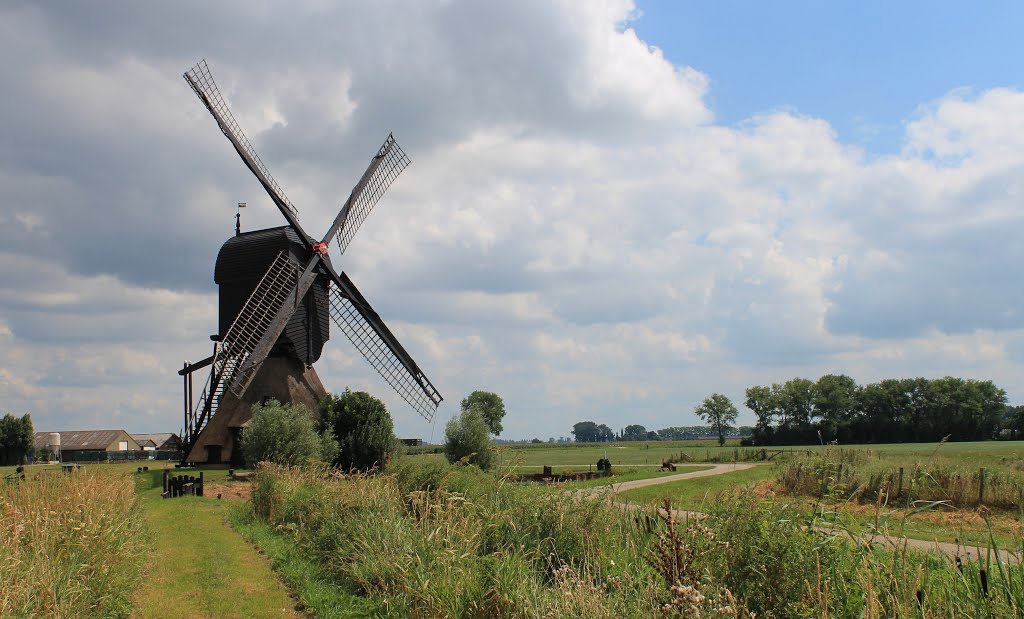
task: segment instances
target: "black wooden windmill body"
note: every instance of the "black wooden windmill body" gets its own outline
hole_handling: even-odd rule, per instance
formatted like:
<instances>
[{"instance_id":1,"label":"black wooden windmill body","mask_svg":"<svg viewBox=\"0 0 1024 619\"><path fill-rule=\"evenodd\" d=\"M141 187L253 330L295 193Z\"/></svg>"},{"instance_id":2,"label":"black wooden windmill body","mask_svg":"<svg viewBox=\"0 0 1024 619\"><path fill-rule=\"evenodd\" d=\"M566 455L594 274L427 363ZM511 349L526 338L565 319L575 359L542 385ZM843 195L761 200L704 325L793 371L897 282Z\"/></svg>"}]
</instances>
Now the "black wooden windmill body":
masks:
<instances>
[{"instance_id":1,"label":"black wooden windmill body","mask_svg":"<svg viewBox=\"0 0 1024 619\"><path fill-rule=\"evenodd\" d=\"M332 238L343 254L361 223L392 182L410 162L390 134L351 193L321 241L309 236L298 223L297 210L283 193L239 127L219 91L204 60L183 75L215 119L220 128L284 216L287 226L237 234L222 246L215 266L215 281L219 286L219 324L212 356L196 363L189 363L178 373L184 377L185 421L183 437L185 462L240 462L235 446L240 430L249 422L252 405L270 399L316 407L326 393L312 366L319 357L333 322L381 375L417 412L430 421L443 398L344 272L335 271L327 252ZM209 366L207 382L195 401L192 373Z\"/></svg>"}]
</instances>

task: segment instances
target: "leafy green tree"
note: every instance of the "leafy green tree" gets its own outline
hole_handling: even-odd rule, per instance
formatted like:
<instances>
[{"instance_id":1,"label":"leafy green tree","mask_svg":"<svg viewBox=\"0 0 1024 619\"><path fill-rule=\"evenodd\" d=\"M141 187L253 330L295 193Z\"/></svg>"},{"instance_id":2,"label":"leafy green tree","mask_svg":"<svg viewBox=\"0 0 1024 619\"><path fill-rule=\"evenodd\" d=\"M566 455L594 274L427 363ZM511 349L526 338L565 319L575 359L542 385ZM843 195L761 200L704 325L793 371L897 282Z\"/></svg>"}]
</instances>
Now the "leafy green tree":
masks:
<instances>
[{"instance_id":1,"label":"leafy green tree","mask_svg":"<svg viewBox=\"0 0 1024 619\"><path fill-rule=\"evenodd\" d=\"M321 403L321 424L336 438L341 450L333 462L345 470L359 470L364 471L385 466L392 455L398 452L398 441L394 434L392 417L382 401L365 392L359 391L354 392L346 388L341 397L330 393Z\"/></svg>"},{"instance_id":2,"label":"leafy green tree","mask_svg":"<svg viewBox=\"0 0 1024 619\"><path fill-rule=\"evenodd\" d=\"M622 433L622 441L640 441L647 440L647 431L644 426L637 424L632 424L625 427Z\"/></svg>"},{"instance_id":3,"label":"leafy green tree","mask_svg":"<svg viewBox=\"0 0 1024 619\"><path fill-rule=\"evenodd\" d=\"M704 400L702 404L697 407L694 412L710 425L714 427L718 435L720 445L724 447L725 441L724 432L734 424L737 418L738 411L727 396L715 393Z\"/></svg>"},{"instance_id":4,"label":"leafy green tree","mask_svg":"<svg viewBox=\"0 0 1024 619\"><path fill-rule=\"evenodd\" d=\"M813 411L814 397L814 383L808 379L800 378L793 378L782 385L777 394L780 409L783 417L782 426L799 430L805 430L810 428L810 422Z\"/></svg>"},{"instance_id":5,"label":"leafy green tree","mask_svg":"<svg viewBox=\"0 0 1024 619\"><path fill-rule=\"evenodd\" d=\"M598 425L592 421L583 421L574 424L572 433L576 442L587 443L598 441Z\"/></svg>"},{"instance_id":6,"label":"leafy green tree","mask_svg":"<svg viewBox=\"0 0 1024 619\"><path fill-rule=\"evenodd\" d=\"M1008 435L1011 440L1018 440L1024 437L1024 405L1008 406L1005 409L1002 422L1002 428L1007 431Z\"/></svg>"},{"instance_id":7,"label":"leafy green tree","mask_svg":"<svg viewBox=\"0 0 1024 619\"><path fill-rule=\"evenodd\" d=\"M34 446L34 430L30 415L26 414L19 418L6 413L0 420L0 465L14 465L23 464L29 451Z\"/></svg>"},{"instance_id":8,"label":"leafy green tree","mask_svg":"<svg viewBox=\"0 0 1024 619\"><path fill-rule=\"evenodd\" d=\"M473 392L461 401L461 412L472 409L479 410L493 435L500 435L503 429L502 420L506 413L502 398L495 393L477 390Z\"/></svg>"},{"instance_id":9,"label":"leafy green tree","mask_svg":"<svg viewBox=\"0 0 1024 619\"><path fill-rule=\"evenodd\" d=\"M475 464L483 470L488 470L494 461L493 441L490 435L491 429L480 411L474 408L470 408L460 413L459 417L453 417L447 424L445 433L446 437L445 453L448 460L453 463L465 460L469 464Z\"/></svg>"},{"instance_id":10,"label":"leafy green tree","mask_svg":"<svg viewBox=\"0 0 1024 619\"><path fill-rule=\"evenodd\" d=\"M768 386L753 386L745 390L745 406L756 414L757 420L754 432L754 437L758 444L771 444L774 431L774 420L779 413L778 400L776 390Z\"/></svg>"},{"instance_id":11,"label":"leafy green tree","mask_svg":"<svg viewBox=\"0 0 1024 619\"><path fill-rule=\"evenodd\" d=\"M843 430L845 442L847 435L846 430L859 410L859 387L854 379L846 375L837 375L829 374L819 378L814 387L813 394L813 416L818 419L827 440L832 440Z\"/></svg>"},{"instance_id":12,"label":"leafy green tree","mask_svg":"<svg viewBox=\"0 0 1024 619\"><path fill-rule=\"evenodd\" d=\"M615 440L615 433L610 427L605 424L598 425L597 438L598 442L611 442Z\"/></svg>"},{"instance_id":13,"label":"leafy green tree","mask_svg":"<svg viewBox=\"0 0 1024 619\"><path fill-rule=\"evenodd\" d=\"M337 457L338 444L329 433L318 434L312 413L302 405L283 405L274 399L266 404L253 406L253 415L249 425L243 430L241 446L243 458L249 467L263 461L287 465L296 465L318 460L330 462Z\"/></svg>"}]
</instances>

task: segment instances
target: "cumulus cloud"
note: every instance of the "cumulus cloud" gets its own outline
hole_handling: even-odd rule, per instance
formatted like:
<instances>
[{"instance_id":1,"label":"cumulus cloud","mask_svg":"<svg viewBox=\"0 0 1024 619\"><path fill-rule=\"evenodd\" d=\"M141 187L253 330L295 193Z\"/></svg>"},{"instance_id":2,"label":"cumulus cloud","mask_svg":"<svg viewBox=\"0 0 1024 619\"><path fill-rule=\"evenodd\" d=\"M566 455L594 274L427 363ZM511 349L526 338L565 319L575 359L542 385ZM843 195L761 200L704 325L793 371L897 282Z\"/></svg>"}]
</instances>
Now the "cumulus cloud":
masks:
<instances>
[{"instance_id":1,"label":"cumulus cloud","mask_svg":"<svg viewBox=\"0 0 1024 619\"><path fill-rule=\"evenodd\" d=\"M379 143L392 129L413 161L335 264L349 274L447 398L442 421L472 389L491 389L506 397L510 437L561 436L581 419L659 427L696 422L692 408L714 390L740 400L747 385L846 371L863 382L898 375L961 375L995 379L1017 399L1024 343L1015 266L1021 263L1024 94L1011 89L957 90L921 106L907 126L903 151L879 158L840 141L827 119L769 110L733 127L717 126L707 100L710 76L671 61L629 28L636 9L626 0L598 2L382 2L350 8L320 3L163 6L116 2L57 8L13 2L0 9L0 52L19 61L0 68L6 83L19 85L0 100L0 184L0 398L5 410L32 412L41 428L124 427L133 430L177 430L181 422L178 376L182 360L206 357L217 316L212 261L233 227L234 203L246 200L243 229L280 225L280 217L179 76L204 55L235 114L315 237L321 235ZM329 389L365 388L386 399L401 434L429 436L430 432L337 333L317 368Z\"/></svg>"}]
</instances>

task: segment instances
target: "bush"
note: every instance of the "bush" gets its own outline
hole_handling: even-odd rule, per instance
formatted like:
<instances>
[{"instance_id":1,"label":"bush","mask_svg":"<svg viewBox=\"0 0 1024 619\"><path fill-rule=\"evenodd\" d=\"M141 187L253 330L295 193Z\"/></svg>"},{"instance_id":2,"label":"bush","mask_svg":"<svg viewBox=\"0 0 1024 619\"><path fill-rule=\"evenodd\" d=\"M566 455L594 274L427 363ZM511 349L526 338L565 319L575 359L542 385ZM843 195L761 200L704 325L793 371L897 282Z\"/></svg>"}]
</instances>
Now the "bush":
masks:
<instances>
[{"instance_id":1,"label":"bush","mask_svg":"<svg viewBox=\"0 0 1024 619\"><path fill-rule=\"evenodd\" d=\"M331 433L340 445L341 452L333 461L343 469L364 471L385 466L392 455L398 453L398 442L394 434L391 415L382 401L365 392L356 392L346 389L341 396L328 395L321 404L321 421L325 430Z\"/></svg>"},{"instance_id":2,"label":"bush","mask_svg":"<svg viewBox=\"0 0 1024 619\"><path fill-rule=\"evenodd\" d=\"M295 465L317 460L332 461L337 457L338 444L329 433L317 434L311 411L300 405L283 405L273 400L264 405L255 405L249 426L243 431L241 449L245 461L250 467L259 462L266 461L287 465Z\"/></svg>"},{"instance_id":3,"label":"bush","mask_svg":"<svg viewBox=\"0 0 1024 619\"><path fill-rule=\"evenodd\" d=\"M492 465L494 457L490 435L490 428L481 413L475 409L464 410L457 418L452 418L448 423L446 429L446 456L450 463L462 461L479 466L482 470L488 470Z\"/></svg>"}]
</instances>

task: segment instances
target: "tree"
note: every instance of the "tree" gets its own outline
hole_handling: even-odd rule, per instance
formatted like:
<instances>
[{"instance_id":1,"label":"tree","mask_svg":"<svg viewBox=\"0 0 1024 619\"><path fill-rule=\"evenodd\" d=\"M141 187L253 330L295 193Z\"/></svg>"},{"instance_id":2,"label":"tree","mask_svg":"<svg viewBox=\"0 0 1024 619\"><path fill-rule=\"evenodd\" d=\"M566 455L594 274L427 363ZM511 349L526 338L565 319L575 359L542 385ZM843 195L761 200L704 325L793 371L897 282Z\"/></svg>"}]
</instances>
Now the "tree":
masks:
<instances>
[{"instance_id":1,"label":"tree","mask_svg":"<svg viewBox=\"0 0 1024 619\"><path fill-rule=\"evenodd\" d=\"M599 424L597 430L597 441L602 442L611 442L615 440L615 433L610 427L605 424Z\"/></svg>"},{"instance_id":2,"label":"tree","mask_svg":"<svg viewBox=\"0 0 1024 619\"><path fill-rule=\"evenodd\" d=\"M243 458L249 467L263 461L287 465L296 465L318 460L330 462L337 457L338 445L329 432L317 433L312 413L302 405L283 405L274 399L266 404L253 406L253 415L249 424L243 431L241 445Z\"/></svg>"},{"instance_id":3,"label":"tree","mask_svg":"<svg viewBox=\"0 0 1024 619\"><path fill-rule=\"evenodd\" d=\"M19 418L6 413L0 420L0 464L5 466L23 464L26 460L26 456L34 444L34 430L30 415L26 414Z\"/></svg>"},{"instance_id":4,"label":"tree","mask_svg":"<svg viewBox=\"0 0 1024 619\"><path fill-rule=\"evenodd\" d=\"M1007 406L1005 409L1002 422L1002 428L1008 431L1008 437L1012 440L1017 440L1024 437L1024 406Z\"/></svg>"},{"instance_id":5,"label":"tree","mask_svg":"<svg viewBox=\"0 0 1024 619\"><path fill-rule=\"evenodd\" d=\"M581 442L586 443L598 441L598 425L592 421L583 421L574 424L572 434L574 435L576 442Z\"/></svg>"},{"instance_id":6,"label":"tree","mask_svg":"<svg viewBox=\"0 0 1024 619\"><path fill-rule=\"evenodd\" d=\"M647 430L643 425L633 424L625 427L622 433L622 441L641 441L647 439Z\"/></svg>"},{"instance_id":7,"label":"tree","mask_svg":"<svg viewBox=\"0 0 1024 619\"><path fill-rule=\"evenodd\" d=\"M705 399L701 405L696 408L694 412L706 422L714 427L717 432L720 446L724 446L725 442L724 431L732 425L737 419L738 411L726 395L715 393Z\"/></svg>"},{"instance_id":8,"label":"tree","mask_svg":"<svg viewBox=\"0 0 1024 619\"><path fill-rule=\"evenodd\" d=\"M854 379L846 375L837 375L829 374L819 378L815 385L813 393L813 414L819 421L827 440L832 440L842 431L846 430L859 410L859 395L860 389ZM847 440L845 435L843 441Z\"/></svg>"},{"instance_id":9,"label":"tree","mask_svg":"<svg viewBox=\"0 0 1024 619\"><path fill-rule=\"evenodd\" d=\"M340 446L341 451L334 463L345 470L354 469L364 471L385 466L398 448L398 442L394 434L392 417L382 401L365 392L346 389L341 396L330 394L321 402L321 424L331 432Z\"/></svg>"},{"instance_id":10,"label":"tree","mask_svg":"<svg viewBox=\"0 0 1024 619\"><path fill-rule=\"evenodd\" d=\"M483 391L474 391L461 401L461 412L473 409L478 410L481 414L493 435L498 436L502 432L503 427L501 422L506 413L502 398L495 393Z\"/></svg>"},{"instance_id":11,"label":"tree","mask_svg":"<svg viewBox=\"0 0 1024 619\"><path fill-rule=\"evenodd\" d=\"M480 411L471 407L449 421L445 432L446 440L445 451L447 459L453 463L465 460L467 464L474 464L487 471L493 463L494 455L490 433L491 429Z\"/></svg>"}]
</instances>

